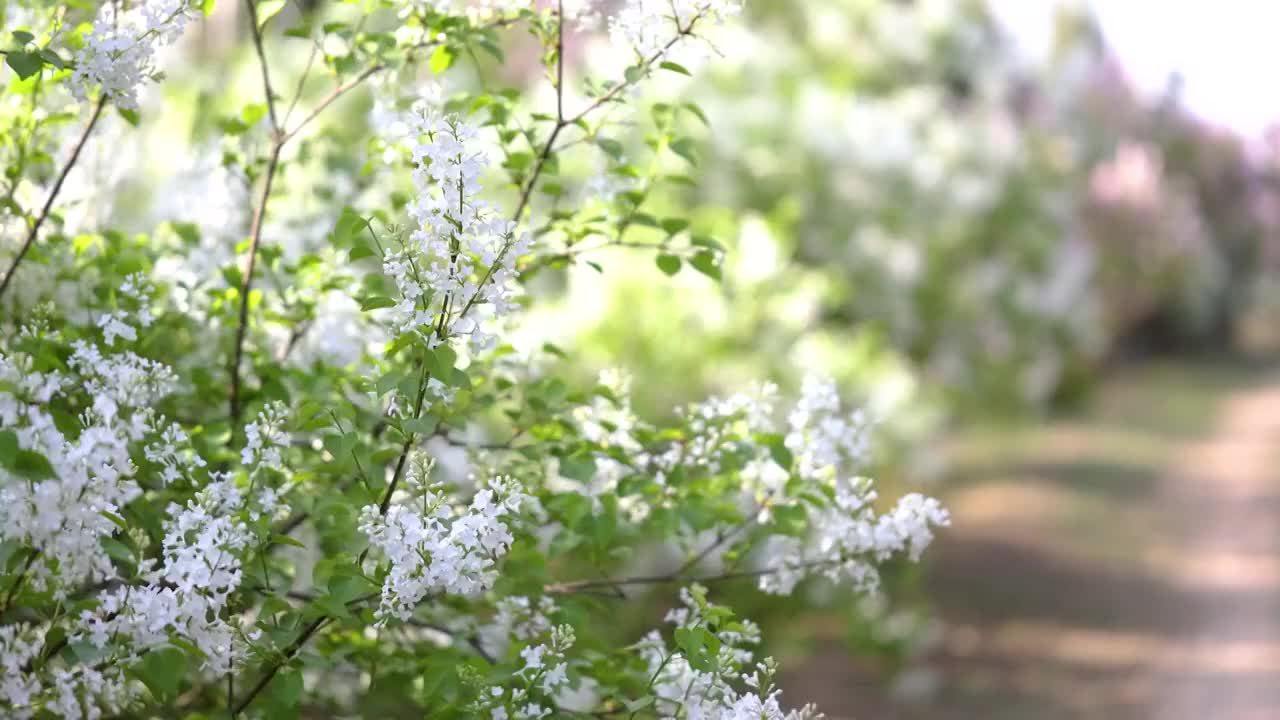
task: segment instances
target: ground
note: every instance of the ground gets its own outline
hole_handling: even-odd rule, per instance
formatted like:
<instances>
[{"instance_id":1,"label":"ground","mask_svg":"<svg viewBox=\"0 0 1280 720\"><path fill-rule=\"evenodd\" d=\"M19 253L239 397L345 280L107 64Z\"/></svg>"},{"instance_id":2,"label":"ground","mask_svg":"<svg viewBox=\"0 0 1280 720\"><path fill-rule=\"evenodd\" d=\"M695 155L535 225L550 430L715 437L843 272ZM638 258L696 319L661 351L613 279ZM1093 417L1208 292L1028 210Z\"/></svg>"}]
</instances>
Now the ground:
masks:
<instances>
[{"instance_id":1,"label":"ground","mask_svg":"<svg viewBox=\"0 0 1280 720\"><path fill-rule=\"evenodd\" d=\"M1141 366L1113 374L1088 411L1036 425L965 430L951 443L949 477L938 489L954 513L954 526L931 547L924 588L945 626L938 643L899 684L917 691L888 696L839 641L817 642L812 659L787 678L787 698L816 700L831 717L864 720L1193 720L1258 720L1280 718L1280 372L1238 363Z\"/></svg>"}]
</instances>

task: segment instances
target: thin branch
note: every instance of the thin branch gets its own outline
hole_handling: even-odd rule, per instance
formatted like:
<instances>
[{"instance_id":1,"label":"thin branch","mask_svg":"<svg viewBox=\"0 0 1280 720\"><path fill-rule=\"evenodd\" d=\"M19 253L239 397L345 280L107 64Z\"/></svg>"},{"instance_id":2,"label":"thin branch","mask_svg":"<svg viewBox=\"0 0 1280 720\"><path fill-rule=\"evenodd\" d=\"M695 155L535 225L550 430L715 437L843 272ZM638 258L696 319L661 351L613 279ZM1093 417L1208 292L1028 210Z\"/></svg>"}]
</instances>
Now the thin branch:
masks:
<instances>
[{"instance_id":1,"label":"thin branch","mask_svg":"<svg viewBox=\"0 0 1280 720\"><path fill-rule=\"evenodd\" d=\"M393 495L403 475L409 453L415 443L416 434L410 431L407 435L397 462L393 476L384 493L379 505L379 514L385 516L389 509ZM427 387L430 376L426 363L424 362L413 413L413 420L421 417L425 401ZM368 547L358 557L357 565L361 564L368 553Z\"/></svg>"},{"instance_id":2,"label":"thin branch","mask_svg":"<svg viewBox=\"0 0 1280 720\"><path fill-rule=\"evenodd\" d=\"M557 121L562 123L564 119L563 101L564 73L564 13L563 0L558 0L557 11L557 56L556 79Z\"/></svg>"},{"instance_id":3,"label":"thin branch","mask_svg":"<svg viewBox=\"0 0 1280 720\"><path fill-rule=\"evenodd\" d=\"M291 116L302 96L306 82L309 78L314 62L319 50L320 45L313 40L311 50L309 54L307 62L301 74L291 102L285 113L282 124L287 125Z\"/></svg>"},{"instance_id":4,"label":"thin branch","mask_svg":"<svg viewBox=\"0 0 1280 720\"><path fill-rule=\"evenodd\" d=\"M278 360L281 364L288 359L301 339L311 328L314 323L314 320L303 320L294 326L292 330L285 346L281 352Z\"/></svg>"},{"instance_id":5,"label":"thin branch","mask_svg":"<svg viewBox=\"0 0 1280 720\"><path fill-rule=\"evenodd\" d=\"M3 604L0 608L0 615L7 613L15 596L25 582L28 573L36 560L41 555L39 551L33 550L28 555L16 578L6 593Z\"/></svg>"},{"instance_id":6,"label":"thin branch","mask_svg":"<svg viewBox=\"0 0 1280 720\"><path fill-rule=\"evenodd\" d=\"M838 559L818 560L787 566L776 566L754 570L732 571L700 576L691 576L683 574L683 569L664 574L598 579L591 579L549 584L543 587L545 592L552 595L576 594L585 591L604 589L617 589L630 586L673 584L707 584L732 580L765 577L783 572L832 566L847 562L843 557Z\"/></svg>"},{"instance_id":7,"label":"thin branch","mask_svg":"<svg viewBox=\"0 0 1280 720\"><path fill-rule=\"evenodd\" d=\"M331 104L358 87L373 76L387 69L388 65L384 63L378 63L364 70L353 78L337 86L317 104L314 109L297 124L294 128L283 133L283 139L286 143L312 122ZM516 20L512 18L503 18L478 28L482 31L497 29L512 24ZM410 51L423 51L433 49L441 43L434 39L417 45Z\"/></svg>"},{"instance_id":8,"label":"thin branch","mask_svg":"<svg viewBox=\"0 0 1280 720\"><path fill-rule=\"evenodd\" d=\"M250 231L250 243L246 265L241 281L239 303L239 314L231 372L231 389L229 401L229 408L233 429L240 424L243 412L241 397L241 376L240 369L242 364L244 343L248 322L249 299L258 250L260 243L266 208L279 162L283 144L279 138L273 141L266 169L262 193L254 213Z\"/></svg>"},{"instance_id":9,"label":"thin branch","mask_svg":"<svg viewBox=\"0 0 1280 720\"><path fill-rule=\"evenodd\" d=\"M254 0L244 0L248 11L253 43L258 56L269 115L272 127L275 132L279 134L280 126L275 105L275 95L271 82L261 33L258 22L256 7Z\"/></svg>"},{"instance_id":10,"label":"thin branch","mask_svg":"<svg viewBox=\"0 0 1280 720\"><path fill-rule=\"evenodd\" d=\"M0 296L2 296L9 285L19 265L37 238L40 228L49 215L53 205L69 173L79 157L100 117L105 104L105 100L100 100L94 107L90 118L73 147L72 154L58 176L38 217L30 229L27 237L0 282Z\"/></svg>"},{"instance_id":11,"label":"thin branch","mask_svg":"<svg viewBox=\"0 0 1280 720\"><path fill-rule=\"evenodd\" d=\"M313 121L331 104L347 93L356 88L369 78L387 68L388 66L380 63L367 68L355 77L338 86L319 102L316 107L293 128L282 135L281 142L288 142Z\"/></svg>"},{"instance_id":12,"label":"thin branch","mask_svg":"<svg viewBox=\"0 0 1280 720\"><path fill-rule=\"evenodd\" d=\"M555 142L564 129L581 121L588 115L634 84L633 80L625 79L586 107L571 117L565 118L563 108L563 12L561 7L558 32L557 75L556 91L557 99L557 120L545 144L539 153L529 179L521 192L513 218L518 223L530 201L536 185L554 148ZM700 13L694 16L686 26L679 29L675 36L641 63L641 68L649 68L660 61L675 45L685 38L692 35L694 26L701 17Z\"/></svg>"},{"instance_id":13,"label":"thin branch","mask_svg":"<svg viewBox=\"0 0 1280 720\"><path fill-rule=\"evenodd\" d=\"M270 683L279 672L281 668L297 654L311 637L330 619L327 615L322 615L307 625L299 636L284 650L284 661L272 665L247 694L229 708L233 718L245 710L253 701Z\"/></svg>"}]
</instances>

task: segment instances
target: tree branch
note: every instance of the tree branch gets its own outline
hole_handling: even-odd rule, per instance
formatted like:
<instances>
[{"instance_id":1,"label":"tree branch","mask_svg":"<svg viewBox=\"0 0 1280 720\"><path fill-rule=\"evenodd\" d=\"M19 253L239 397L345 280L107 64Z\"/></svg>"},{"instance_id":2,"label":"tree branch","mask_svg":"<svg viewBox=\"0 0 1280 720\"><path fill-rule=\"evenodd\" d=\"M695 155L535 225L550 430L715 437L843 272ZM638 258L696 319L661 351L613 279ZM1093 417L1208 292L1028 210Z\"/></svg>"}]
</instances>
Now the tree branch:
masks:
<instances>
[{"instance_id":1,"label":"tree branch","mask_svg":"<svg viewBox=\"0 0 1280 720\"><path fill-rule=\"evenodd\" d=\"M603 589L617 589L629 586L660 585L665 584L707 584L732 580L765 577L786 571L803 570L838 565L849 560L845 558L817 560L788 566L776 566L754 570L732 571L700 576L689 576L684 574L684 567L666 574L622 577L618 578L590 579L549 584L543 587L545 592L552 595L564 595Z\"/></svg>"},{"instance_id":2,"label":"tree branch","mask_svg":"<svg viewBox=\"0 0 1280 720\"><path fill-rule=\"evenodd\" d=\"M280 125L275 106L275 96L270 79L268 65L265 54L264 46L257 18L256 6L253 0L244 0L248 10L252 38L256 53L258 57L270 120L273 130L278 134L280 130Z\"/></svg>"},{"instance_id":3,"label":"tree branch","mask_svg":"<svg viewBox=\"0 0 1280 720\"><path fill-rule=\"evenodd\" d=\"M632 80L625 79L579 112L570 117L565 117L563 107L563 75L564 69L563 46L563 9L561 4L559 14L556 93L557 97L557 120L545 144L540 151L528 181L522 190L513 217L514 222L519 222L530 201L534 189L554 148L555 142L564 129L581 121L588 115L634 84ZM693 17L685 27L679 28L677 34L664 45L641 63L641 67L647 70L660 61L680 41L692 35L694 26L703 15L699 14Z\"/></svg>"},{"instance_id":4,"label":"tree branch","mask_svg":"<svg viewBox=\"0 0 1280 720\"><path fill-rule=\"evenodd\" d=\"M229 410L232 423L232 436L235 437L235 428L240 425L243 413L241 398L241 369L244 345L248 322L249 296L251 289L257 254L260 243L266 208L283 147L282 139L276 138L272 143L265 174L263 189L253 217L250 232L250 242L246 264L241 281L239 303L239 312L233 359L231 367L231 388L229 402Z\"/></svg>"},{"instance_id":5,"label":"tree branch","mask_svg":"<svg viewBox=\"0 0 1280 720\"><path fill-rule=\"evenodd\" d=\"M283 666L289 662L301 649L306 643L330 618L326 615L322 615L307 625L299 636L284 650L284 661L273 664L246 695L230 707L230 714L233 719L252 703L255 698L267 687Z\"/></svg>"},{"instance_id":6,"label":"tree branch","mask_svg":"<svg viewBox=\"0 0 1280 720\"><path fill-rule=\"evenodd\" d=\"M79 157L100 117L106 100L99 100L95 105L89 120L75 143L70 157L57 177L42 209L29 231L27 236L0 283L0 297L2 297L10 283L19 265L37 238L40 228L49 215L66 179Z\"/></svg>"}]
</instances>

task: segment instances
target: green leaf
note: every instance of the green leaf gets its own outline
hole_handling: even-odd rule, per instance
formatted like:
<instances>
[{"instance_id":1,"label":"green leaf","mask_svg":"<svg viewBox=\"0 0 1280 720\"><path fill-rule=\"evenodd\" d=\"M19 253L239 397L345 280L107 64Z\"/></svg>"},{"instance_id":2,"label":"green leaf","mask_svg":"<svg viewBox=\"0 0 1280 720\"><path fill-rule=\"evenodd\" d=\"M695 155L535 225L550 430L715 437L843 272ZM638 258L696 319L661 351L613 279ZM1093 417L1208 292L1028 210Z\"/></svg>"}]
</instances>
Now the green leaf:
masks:
<instances>
[{"instance_id":1,"label":"green leaf","mask_svg":"<svg viewBox=\"0 0 1280 720\"><path fill-rule=\"evenodd\" d=\"M428 435L434 432L438 423L438 418L430 414L426 414L417 418L409 418L401 422L401 428L406 431L422 435Z\"/></svg>"},{"instance_id":2,"label":"green leaf","mask_svg":"<svg viewBox=\"0 0 1280 720\"><path fill-rule=\"evenodd\" d=\"M756 442L767 447L773 460L782 468L788 470L792 467L793 461L793 456L790 450L785 446L785 437L780 434L775 434L757 433L754 438Z\"/></svg>"},{"instance_id":3,"label":"green leaf","mask_svg":"<svg viewBox=\"0 0 1280 720\"><path fill-rule=\"evenodd\" d=\"M671 61L662 61L659 66L660 68L664 69L691 77L692 73L682 65Z\"/></svg>"},{"instance_id":4,"label":"green leaf","mask_svg":"<svg viewBox=\"0 0 1280 720\"><path fill-rule=\"evenodd\" d=\"M132 564L134 561L134 553L127 545L111 537L100 537L100 544L109 557L119 562Z\"/></svg>"},{"instance_id":5,"label":"green leaf","mask_svg":"<svg viewBox=\"0 0 1280 720\"><path fill-rule=\"evenodd\" d=\"M271 684L268 695L270 704L273 708L273 716L282 711L297 707L301 699L304 687L302 675L298 670L286 667L281 669Z\"/></svg>"},{"instance_id":6,"label":"green leaf","mask_svg":"<svg viewBox=\"0 0 1280 720\"><path fill-rule=\"evenodd\" d=\"M176 696L186 673L188 661L186 655L176 647L170 646L151 649L144 653L141 660L133 669L134 673L158 699L169 699Z\"/></svg>"},{"instance_id":7,"label":"green leaf","mask_svg":"<svg viewBox=\"0 0 1280 720\"><path fill-rule=\"evenodd\" d=\"M670 149L692 165L697 165L697 158L695 150L695 144L693 140L689 138L678 138L669 145Z\"/></svg>"},{"instance_id":8,"label":"green leaf","mask_svg":"<svg viewBox=\"0 0 1280 720\"><path fill-rule=\"evenodd\" d=\"M308 39L311 37L312 29L311 24L304 22L303 23L288 29L283 33L286 36L301 39Z\"/></svg>"},{"instance_id":9,"label":"green leaf","mask_svg":"<svg viewBox=\"0 0 1280 720\"><path fill-rule=\"evenodd\" d=\"M265 27L268 21L282 10L286 4L286 0L263 0L257 4L257 17L259 28Z\"/></svg>"},{"instance_id":10,"label":"green leaf","mask_svg":"<svg viewBox=\"0 0 1280 720\"><path fill-rule=\"evenodd\" d=\"M60 70L65 69L65 63L57 54L57 53L47 49L41 49L39 52L40 57L47 63Z\"/></svg>"},{"instance_id":11,"label":"green leaf","mask_svg":"<svg viewBox=\"0 0 1280 720\"><path fill-rule=\"evenodd\" d=\"M171 222L170 227L184 242L190 245L198 245L200 241L200 231L198 226L192 223L178 222Z\"/></svg>"},{"instance_id":12,"label":"green leaf","mask_svg":"<svg viewBox=\"0 0 1280 720\"><path fill-rule=\"evenodd\" d=\"M378 254L376 250L367 243L356 243L348 254L348 261L353 262L368 257L374 256Z\"/></svg>"},{"instance_id":13,"label":"green leaf","mask_svg":"<svg viewBox=\"0 0 1280 720\"><path fill-rule=\"evenodd\" d=\"M680 107L691 114L692 114L700 120L704 126L710 127L710 123L707 116L700 106L693 102L685 102Z\"/></svg>"},{"instance_id":14,"label":"green leaf","mask_svg":"<svg viewBox=\"0 0 1280 720\"><path fill-rule=\"evenodd\" d=\"M28 31L20 30L14 30L12 34L13 39L17 46L21 47L32 41L34 39L34 35Z\"/></svg>"},{"instance_id":15,"label":"green leaf","mask_svg":"<svg viewBox=\"0 0 1280 720\"><path fill-rule=\"evenodd\" d=\"M689 227L689 221L682 218L667 218L661 221L661 228L669 235L674 235L681 232Z\"/></svg>"},{"instance_id":16,"label":"green leaf","mask_svg":"<svg viewBox=\"0 0 1280 720\"><path fill-rule=\"evenodd\" d=\"M655 261L659 269L668 276L672 276L679 272L682 266L681 260L678 256L667 254L660 254L656 256Z\"/></svg>"},{"instance_id":17,"label":"green leaf","mask_svg":"<svg viewBox=\"0 0 1280 720\"><path fill-rule=\"evenodd\" d=\"M109 520L123 531L127 532L129 529L128 523L122 517L115 513L106 510L100 512L101 515Z\"/></svg>"},{"instance_id":18,"label":"green leaf","mask_svg":"<svg viewBox=\"0 0 1280 720\"><path fill-rule=\"evenodd\" d=\"M720 268L716 254L710 251L702 250L695 254L693 258L689 261L692 266L700 272L718 281L722 280L721 268Z\"/></svg>"},{"instance_id":19,"label":"green leaf","mask_svg":"<svg viewBox=\"0 0 1280 720\"><path fill-rule=\"evenodd\" d=\"M602 137L596 138L596 144L607 154L616 161L622 160L624 150L623 145L618 141L613 139Z\"/></svg>"},{"instance_id":20,"label":"green leaf","mask_svg":"<svg viewBox=\"0 0 1280 720\"><path fill-rule=\"evenodd\" d=\"M807 512L804 506L799 504L779 505L772 507L770 511L773 516L773 524L779 534L799 537L804 535L808 532Z\"/></svg>"},{"instance_id":21,"label":"green leaf","mask_svg":"<svg viewBox=\"0 0 1280 720\"><path fill-rule=\"evenodd\" d=\"M565 477L583 482L590 482L596 472L596 460L588 454L580 454L560 460L560 474Z\"/></svg>"},{"instance_id":22,"label":"green leaf","mask_svg":"<svg viewBox=\"0 0 1280 720\"><path fill-rule=\"evenodd\" d=\"M16 459L19 448L16 432L9 430L0 431L0 465L7 467Z\"/></svg>"},{"instance_id":23,"label":"green leaf","mask_svg":"<svg viewBox=\"0 0 1280 720\"><path fill-rule=\"evenodd\" d=\"M696 246L702 247L722 252L726 251L724 245L715 239L705 235L693 235L690 239L690 243Z\"/></svg>"},{"instance_id":24,"label":"green leaf","mask_svg":"<svg viewBox=\"0 0 1280 720\"><path fill-rule=\"evenodd\" d=\"M433 74L441 74L452 66L455 56L451 49L444 45L439 45L433 52L429 60L429 66Z\"/></svg>"},{"instance_id":25,"label":"green leaf","mask_svg":"<svg viewBox=\"0 0 1280 720\"><path fill-rule=\"evenodd\" d=\"M0 463L9 471L24 478L31 480L40 480L55 477L55 471L45 456L35 451L15 447L7 450L0 450Z\"/></svg>"},{"instance_id":26,"label":"green leaf","mask_svg":"<svg viewBox=\"0 0 1280 720\"><path fill-rule=\"evenodd\" d=\"M241 119L247 126L252 126L259 122L268 113L268 109L267 105L260 103L251 103L244 106L241 112Z\"/></svg>"},{"instance_id":27,"label":"green leaf","mask_svg":"<svg viewBox=\"0 0 1280 720\"><path fill-rule=\"evenodd\" d=\"M14 71L20 79L24 80L38 73L45 63L37 52L9 51L6 57L6 62Z\"/></svg>"},{"instance_id":28,"label":"green leaf","mask_svg":"<svg viewBox=\"0 0 1280 720\"><path fill-rule=\"evenodd\" d=\"M135 110L117 107L118 114L133 127L137 127L140 122L140 114Z\"/></svg>"},{"instance_id":29,"label":"green leaf","mask_svg":"<svg viewBox=\"0 0 1280 720\"><path fill-rule=\"evenodd\" d=\"M361 299L360 304L361 311L366 311L390 307L396 305L396 301L388 297L375 295L373 296L367 296Z\"/></svg>"},{"instance_id":30,"label":"green leaf","mask_svg":"<svg viewBox=\"0 0 1280 720\"><path fill-rule=\"evenodd\" d=\"M657 699L652 695L646 695L646 696L630 701L626 702L626 709L633 714L655 703Z\"/></svg>"},{"instance_id":31,"label":"green leaf","mask_svg":"<svg viewBox=\"0 0 1280 720\"><path fill-rule=\"evenodd\" d=\"M216 0L202 0L201 8L203 15L207 17L211 15L214 9Z\"/></svg>"},{"instance_id":32,"label":"green leaf","mask_svg":"<svg viewBox=\"0 0 1280 720\"><path fill-rule=\"evenodd\" d=\"M300 541L287 535L279 534L275 534L271 536L271 544L284 545L288 545L305 549L306 545Z\"/></svg>"},{"instance_id":33,"label":"green leaf","mask_svg":"<svg viewBox=\"0 0 1280 720\"><path fill-rule=\"evenodd\" d=\"M334 230L330 236L330 240L336 247L347 247L353 240L363 229L369 225L369 221L350 207L344 207L335 226Z\"/></svg>"},{"instance_id":34,"label":"green leaf","mask_svg":"<svg viewBox=\"0 0 1280 720\"><path fill-rule=\"evenodd\" d=\"M703 672L710 672L716 669L721 640L705 628L699 626L690 628L678 628L675 632L675 640L689 664L693 669Z\"/></svg>"}]
</instances>

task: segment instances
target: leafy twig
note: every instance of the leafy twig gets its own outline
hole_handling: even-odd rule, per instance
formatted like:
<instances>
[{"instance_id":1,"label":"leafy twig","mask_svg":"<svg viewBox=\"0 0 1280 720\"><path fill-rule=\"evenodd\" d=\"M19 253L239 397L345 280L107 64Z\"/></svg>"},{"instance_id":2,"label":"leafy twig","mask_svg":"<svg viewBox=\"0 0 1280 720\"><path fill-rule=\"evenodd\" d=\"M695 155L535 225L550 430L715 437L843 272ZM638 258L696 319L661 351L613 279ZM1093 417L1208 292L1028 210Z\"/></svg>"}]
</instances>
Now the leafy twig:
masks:
<instances>
[{"instance_id":1,"label":"leafy twig","mask_svg":"<svg viewBox=\"0 0 1280 720\"><path fill-rule=\"evenodd\" d=\"M9 285L19 265L37 238L40 228L51 212L54 203L68 175L78 159L100 117L106 100L100 100L95 105L89 120L74 145L71 155L59 174L40 213L32 225L24 242L0 282L0 296L2 296Z\"/></svg>"}]
</instances>

